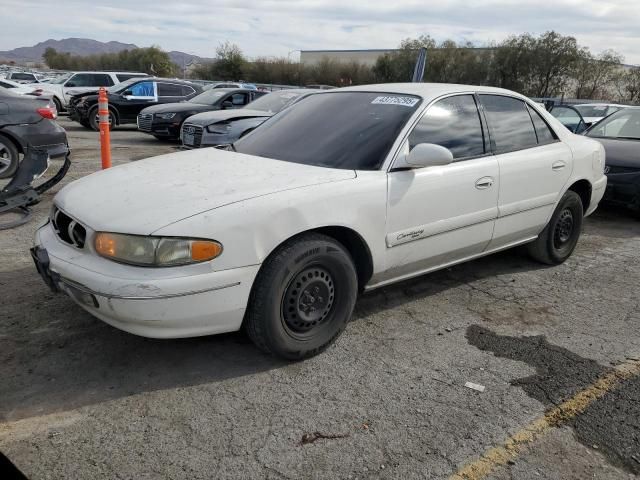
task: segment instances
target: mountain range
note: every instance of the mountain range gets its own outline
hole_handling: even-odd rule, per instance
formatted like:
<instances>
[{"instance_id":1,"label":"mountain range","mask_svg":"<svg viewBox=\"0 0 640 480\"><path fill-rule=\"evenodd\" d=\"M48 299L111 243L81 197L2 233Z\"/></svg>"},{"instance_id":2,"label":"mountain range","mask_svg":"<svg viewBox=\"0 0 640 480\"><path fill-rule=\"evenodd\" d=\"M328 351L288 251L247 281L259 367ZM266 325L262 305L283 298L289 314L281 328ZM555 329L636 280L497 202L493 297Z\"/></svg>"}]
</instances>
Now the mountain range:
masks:
<instances>
[{"instance_id":1,"label":"mountain range","mask_svg":"<svg viewBox=\"0 0 640 480\"><path fill-rule=\"evenodd\" d=\"M59 40L50 39L30 47L21 47L6 51L0 51L0 60L9 61L13 61L19 64L24 63L43 63L42 56L47 48L53 48L59 52L66 52L76 55L82 56L105 53L116 53L123 50L128 50L140 48L134 44L130 44L115 41L105 42L101 42L96 40L83 38L68 38ZM200 62L206 62L211 61L214 59L200 57L190 54L178 51L170 51L168 53L172 61L181 68L193 61Z\"/></svg>"}]
</instances>

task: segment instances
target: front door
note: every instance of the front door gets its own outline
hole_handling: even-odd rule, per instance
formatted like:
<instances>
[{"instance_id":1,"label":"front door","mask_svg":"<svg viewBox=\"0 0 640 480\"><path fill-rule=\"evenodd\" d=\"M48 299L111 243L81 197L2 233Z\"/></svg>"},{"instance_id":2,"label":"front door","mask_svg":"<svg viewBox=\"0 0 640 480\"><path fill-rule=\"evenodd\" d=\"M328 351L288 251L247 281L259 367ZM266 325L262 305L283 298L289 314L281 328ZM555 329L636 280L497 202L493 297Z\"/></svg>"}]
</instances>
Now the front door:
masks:
<instances>
[{"instance_id":1,"label":"front door","mask_svg":"<svg viewBox=\"0 0 640 480\"><path fill-rule=\"evenodd\" d=\"M387 250L387 270L382 281L413 276L482 253L491 241L497 209L500 180L498 162L490 153L486 132L473 93L447 97L431 105L409 136L405 153L420 143L433 143L448 148L453 153L454 162L448 165L396 171L392 168L388 175L388 201L386 242Z\"/></svg>"}]
</instances>

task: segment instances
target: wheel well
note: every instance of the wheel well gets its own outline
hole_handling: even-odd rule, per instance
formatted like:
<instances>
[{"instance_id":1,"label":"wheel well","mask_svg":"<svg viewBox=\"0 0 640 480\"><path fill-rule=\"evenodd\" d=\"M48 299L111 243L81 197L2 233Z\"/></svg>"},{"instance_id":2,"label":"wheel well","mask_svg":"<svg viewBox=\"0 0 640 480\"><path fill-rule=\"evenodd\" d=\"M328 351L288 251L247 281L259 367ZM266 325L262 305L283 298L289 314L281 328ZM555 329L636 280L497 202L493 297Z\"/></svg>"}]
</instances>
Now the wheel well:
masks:
<instances>
[{"instance_id":1,"label":"wheel well","mask_svg":"<svg viewBox=\"0 0 640 480\"><path fill-rule=\"evenodd\" d=\"M591 201L592 187L589 181L583 179L576 182L570 186L568 190L574 191L576 193L580 196L584 211L588 209Z\"/></svg>"},{"instance_id":2,"label":"wheel well","mask_svg":"<svg viewBox=\"0 0 640 480\"><path fill-rule=\"evenodd\" d=\"M14 136L10 134L0 130L0 136L2 136L6 138L14 144L19 153L24 154L24 150L21 144Z\"/></svg>"},{"instance_id":3,"label":"wheel well","mask_svg":"<svg viewBox=\"0 0 640 480\"><path fill-rule=\"evenodd\" d=\"M363 290L373 273L373 262L370 250L364 239L355 231L346 227L334 226L322 227L310 231L321 233L334 239L343 245L351 255L355 265L358 277L359 290Z\"/></svg>"}]
</instances>

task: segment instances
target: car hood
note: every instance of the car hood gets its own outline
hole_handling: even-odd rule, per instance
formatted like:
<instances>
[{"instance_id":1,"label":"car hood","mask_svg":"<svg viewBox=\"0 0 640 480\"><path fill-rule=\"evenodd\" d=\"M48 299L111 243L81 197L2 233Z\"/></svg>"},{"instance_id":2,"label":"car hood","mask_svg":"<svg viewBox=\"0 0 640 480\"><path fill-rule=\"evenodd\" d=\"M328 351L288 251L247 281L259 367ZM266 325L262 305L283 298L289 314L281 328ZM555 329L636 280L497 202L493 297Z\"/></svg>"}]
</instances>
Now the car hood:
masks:
<instances>
[{"instance_id":1,"label":"car hood","mask_svg":"<svg viewBox=\"0 0 640 480\"><path fill-rule=\"evenodd\" d=\"M606 164L615 166L636 167L640 168L640 140L631 140L607 138L587 137L598 141L604 146L606 154Z\"/></svg>"},{"instance_id":2,"label":"car hood","mask_svg":"<svg viewBox=\"0 0 640 480\"><path fill-rule=\"evenodd\" d=\"M243 108L241 109L234 109L214 111L196 114L188 118L187 122L190 124L205 126L224 121L237 120L237 119L259 117L269 117L274 114L270 112Z\"/></svg>"},{"instance_id":3,"label":"car hood","mask_svg":"<svg viewBox=\"0 0 640 480\"><path fill-rule=\"evenodd\" d=\"M270 159L215 149L200 149L193 151L169 154L135 162L95 173L69 184L60 191L55 200L56 205L77 220L95 230L148 235L163 227L188 217L237 202L282 191L356 178L355 171L311 166Z\"/></svg>"},{"instance_id":4,"label":"car hood","mask_svg":"<svg viewBox=\"0 0 640 480\"><path fill-rule=\"evenodd\" d=\"M217 109L220 107L210 105L187 102L180 102L176 103L158 104L144 108L141 113L179 113L192 111L193 112L202 112Z\"/></svg>"}]
</instances>

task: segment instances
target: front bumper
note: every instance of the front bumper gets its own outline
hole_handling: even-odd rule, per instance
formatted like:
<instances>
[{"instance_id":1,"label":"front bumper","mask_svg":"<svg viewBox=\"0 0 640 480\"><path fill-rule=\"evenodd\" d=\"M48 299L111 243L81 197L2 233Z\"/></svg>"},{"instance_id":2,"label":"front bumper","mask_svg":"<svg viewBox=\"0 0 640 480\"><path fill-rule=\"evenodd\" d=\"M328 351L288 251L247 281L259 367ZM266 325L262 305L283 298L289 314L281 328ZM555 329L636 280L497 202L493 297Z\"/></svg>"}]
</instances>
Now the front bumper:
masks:
<instances>
[{"instance_id":1,"label":"front bumper","mask_svg":"<svg viewBox=\"0 0 640 480\"><path fill-rule=\"evenodd\" d=\"M624 172L607 174L608 182L603 201L607 203L624 206L636 211L640 211L640 168L639 170Z\"/></svg>"},{"instance_id":2,"label":"front bumper","mask_svg":"<svg viewBox=\"0 0 640 480\"><path fill-rule=\"evenodd\" d=\"M102 258L91 252L68 245L57 237L50 222L36 231L35 244L32 253L38 271L52 290L65 292L79 305L94 316L115 327L134 334L154 338L175 338L199 336L234 331L240 328L253 282L258 270L258 265L214 272L206 265L201 264L184 267L148 268L123 265Z\"/></svg>"},{"instance_id":3,"label":"front bumper","mask_svg":"<svg viewBox=\"0 0 640 480\"><path fill-rule=\"evenodd\" d=\"M139 120L138 123L138 127L139 131L159 137L171 139L179 139L180 135L181 118L176 117L174 119L163 121L159 121L154 117L153 121L150 126L150 128L141 128Z\"/></svg>"}]
</instances>

